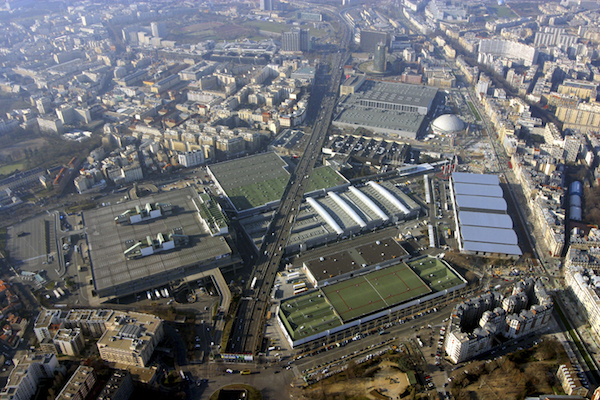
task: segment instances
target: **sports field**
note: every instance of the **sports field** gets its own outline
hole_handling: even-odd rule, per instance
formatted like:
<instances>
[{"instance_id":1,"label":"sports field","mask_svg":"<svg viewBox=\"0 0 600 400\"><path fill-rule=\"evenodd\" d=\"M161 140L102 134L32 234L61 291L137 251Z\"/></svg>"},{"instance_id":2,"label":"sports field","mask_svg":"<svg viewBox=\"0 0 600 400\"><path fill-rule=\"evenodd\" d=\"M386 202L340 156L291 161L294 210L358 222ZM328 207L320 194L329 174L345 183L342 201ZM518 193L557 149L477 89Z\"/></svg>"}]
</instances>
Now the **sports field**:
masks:
<instances>
[{"instance_id":1,"label":"sports field","mask_svg":"<svg viewBox=\"0 0 600 400\"><path fill-rule=\"evenodd\" d=\"M342 323L320 291L313 291L311 292L291 299L282 303L280 311L280 317L294 341L341 325Z\"/></svg>"},{"instance_id":2,"label":"sports field","mask_svg":"<svg viewBox=\"0 0 600 400\"><path fill-rule=\"evenodd\" d=\"M406 264L399 264L394 266L379 270L332 285L323 287L322 291L345 323L358 317L405 302L413 298L419 297L432 291Z\"/></svg>"},{"instance_id":3,"label":"sports field","mask_svg":"<svg viewBox=\"0 0 600 400\"><path fill-rule=\"evenodd\" d=\"M279 312L279 316L293 341L308 337L347 323L358 318L384 310L429 294L457 287L467 282L438 258L425 257L406 264L404 263L378 270L324 287L283 301Z\"/></svg>"},{"instance_id":4,"label":"sports field","mask_svg":"<svg viewBox=\"0 0 600 400\"><path fill-rule=\"evenodd\" d=\"M439 259L430 257L427 257L409 262L408 264L419 276L430 287L436 292L448 289L464 283L462 279L454 273Z\"/></svg>"}]
</instances>

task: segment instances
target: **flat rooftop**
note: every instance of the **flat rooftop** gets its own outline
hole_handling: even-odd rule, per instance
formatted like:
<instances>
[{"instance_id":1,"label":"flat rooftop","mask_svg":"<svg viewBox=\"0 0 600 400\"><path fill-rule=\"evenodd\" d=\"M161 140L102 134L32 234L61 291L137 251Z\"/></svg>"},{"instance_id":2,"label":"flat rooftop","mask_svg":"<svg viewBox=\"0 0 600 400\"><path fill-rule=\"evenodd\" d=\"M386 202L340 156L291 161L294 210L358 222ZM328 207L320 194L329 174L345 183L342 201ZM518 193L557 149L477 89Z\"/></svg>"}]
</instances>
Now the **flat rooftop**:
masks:
<instances>
[{"instance_id":1,"label":"flat rooftop","mask_svg":"<svg viewBox=\"0 0 600 400\"><path fill-rule=\"evenodd\" d=\"M502 189L499 185L495 185L473 184L467 183L455 182L454 187L455 193L458 195L470 195L474 196L495 197L503 197L503 193Z\"/></svg>"},{"instance_id":2,"label":"flat rooftop","mask_svg":"<svg viewBox=\"0 0 600 400\"><path fill-rule=\"evenodd\" d=\"M460 232L464 241L477 242L482 242L513 245L518 245L518 239L516 234L512 228L508 229L463 225L461 228Z\"/></svg>"},{"instance_id":3,"label":"flat rooftop","mask_svg":"<svg viewBox=\"0 0 600 400\"><path fill-rule=\"evenodd\" d=\"M384 140L377 138L349 135L332 135L325 143L322 150L324 154L341 155L351 156L356 159L362 162L370 162L373 164L379 165L396 160L404 160L407 149L407 145L396 141Z\"/></svg>"},{"instance_id":4,"label":"flat rooftop","mask_svg":"<svg viewBox=\"0 0 600 400\"><path fill-rule=\"evenodd\" d=\"M414 137L420 129L437 93L437 88L400 83L366 80L355 93L344 96L338 105L339 113L333 124L344 127L363 127L372 129L379 132L392 133L397 135Z\"/></svg>"},{"instance_id":5,"label":"flat rooftop","mask_svg":"<svg viewBox=\"0 0 600 400\"><path fill-rule=\"evenodd\" d=\"M254 208L280 199L288 182L290 174L287 170L287 163L275 153L271 152L210 165L208 168L218 184L228 197L238 211Z\"/></svg>"},{"instance_id":6,"label":"flat rooftop","mask_svg":"<svg viewBox=\"0 0 600 400\"><path fill-rule=\"evenodd\" d=\"M370 273L334 284L296 296L282 302L279 311L279 316L294 341L317 334L344 324L356 319L415 299L434 292L438 292L464 284L464 280L438 259L426 257L407 264L403 263L376 270Z\"/></svg>"},{"instance_id":7,"label":"flat rooftop","mask_svg":"<svg viewBox=\"0 0 600 400\"><path fill-rule=\"evenodd\" d=\"M192 273L183 267L214 265L215 261L231 256L232 251L223 237L211 237L204 227L197 214L191 198L197 194L190 188L152 195L136 200L83 212L87 231L94 287L100 297L111 296L120 296L153 288L167 283L174 278L184 278L186 273ZM169 232L180 227L184 234L190 237L190 245L169 251L158 253L150 256L128 260L123 253L128 248L126 241L137 241L148 236L155 238L160 232ZM149 202L171 203L175 208L172 215L151 220L133 225L116 225L114 218L126 210L138 205L142 207Z\"/></svg>"},{"instance_id":8,"label":"flat rooftop","mask_svg":"<svg viewBox=\"0 0 600 400\"><path fill-rule=\"evenodd\" d=\"M481 226L493 228L500 228L509 229L513 228L513 222L511 218L508 214L498 214L479 212L460 211L457 215L462 226Z\"/></svg>"},{"instance_id":9,"label":"flat rooftop","mask_svg":"<svg viewBox=\"0 0 600 400\"><path fill-rule=\"evenodd\" d=\"M303 131L299 130L285 129L276 138L270 145L271 147L280 148L284 148L289 150L294 148L300 141L305 135Z\"/></svg>"},{"instance_id":10,"label":"flat rooftop","mask_svg":"<svg viewBox=\"0 0 600 400\"><path fill-rule=\"evenodd\" d=\"M330 188L342 185L349 183L347 179L330 167L326 166L324 166L313 169L309 181L307 185L306 194L317 190Z\"/></svg>"},{"instance_id":11,"label":"flat rooftop","mask_svg":"<svg viewBox=\"0 0 600 400\"><path fill-rule=\"evenodd\" d=\"M341 104L345 108L334 121L341 124L361 126L375 128L380 128L392 131L408 131L416 134L423 123L425 116L417 113L402 112L377 109L368 109L347 100Z\"/></svg>"},{"instance_id":12,"label":"flat rooftop","mask_svg":"<svg viewBox=\"0 0 600 400\"><path fill-rule=\"evenodd\" d=\"M390 82L383 82L370 80L366 80L360 88L359 91L361 99L382 102L421 107L429 107L437 92L437 88L409 84Z\"/></svg>"},{"instance_id":13,"label":"flat rooftop","mask_svg":"<svg viewBox=\"0 0 600 400\"><path fill-rule=\"evenodd\" d=\"M498 186L500 182L499 183L499 178L497 175L485 174L477 174L462 172L452 172L452 180L457 183L477 184L482 185L487 185Z\"/></svg>"},{"instance_id":14,"label":"flat rooftop","mask_svg":"<svg viewBox=\"0 0 600 400\"><path fill-rule=\"evenodd\" d=\"M454 200L458 213L458 220L460 236L460 250L477 254L482 253L494 253L514 256L523 254L518 245L518 238L513 229L513 222L511 216L507 214L507 203L503 196L503 192L497 175L478 174L455 172L451 174L451 182L454 193Z\"/></svg>"},{"instance_id":15,"label":"flat rooftop","mask_svg":"<svg viewBox=\"0 0 600 400\"><path fill-rule=\"evenodd\" d=\"M410 254L396 241L392 238L388 238L365 245L357 247L356 249L368 265L375 265L394 259L406 257Z\"/></svg>"},{"instance_id":16,"label":"flat rooftop","mask_svg":"<svg viewBox=\"0 0 600 400\"><path fill-rule=\"evenodd\" d=\"M475 196L467 195L455 195L456 202L460 210L466 209L479 210L493 211L505 213L507 209L507 204L504 198L492 197Z\"/></svg>"}]
</instances>

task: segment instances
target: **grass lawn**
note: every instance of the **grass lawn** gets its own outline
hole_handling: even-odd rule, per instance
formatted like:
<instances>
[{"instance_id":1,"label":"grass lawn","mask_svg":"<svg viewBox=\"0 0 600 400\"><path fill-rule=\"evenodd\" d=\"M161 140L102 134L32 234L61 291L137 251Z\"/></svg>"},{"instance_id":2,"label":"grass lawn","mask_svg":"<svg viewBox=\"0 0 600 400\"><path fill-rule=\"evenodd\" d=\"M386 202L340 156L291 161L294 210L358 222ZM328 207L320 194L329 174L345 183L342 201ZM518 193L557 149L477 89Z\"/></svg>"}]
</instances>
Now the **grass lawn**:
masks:
<instances>
[{"instance_id":1,"label":"grass lawn","mask_svg":"<svg viewBox=\"0 0 600 400\"><path fill-rule=\"evenodd\" d=\"M22 171L26 169L24 163L20 162L10 164L6 165L0 167L0 175L8 175L12 174L15 170L19 170Z\"/></svg>"},{"instance_id":2,"label":"grass lawn","mask_svg":"<svg viewBox=\"0 0 600 400\"><path fill-rule=\"evenodd\" d=\"M502 6L490 4L486 6L490 11L490 13L495 13L498 19L502 18L511 19L519 17L508 7L506 6Z\"/></svg>"},{"instance_id":3,"label":"grass lawn","mask_svg":"<svg viewBox=\"0 0 600 400\"><path fill-rule=\"evenodd\" d=\"M475 107L472 102L470 102L468 101L467 103L470 109L476 120L477 121L481 121L481 118Z\"/></svg>"}]
</instances>

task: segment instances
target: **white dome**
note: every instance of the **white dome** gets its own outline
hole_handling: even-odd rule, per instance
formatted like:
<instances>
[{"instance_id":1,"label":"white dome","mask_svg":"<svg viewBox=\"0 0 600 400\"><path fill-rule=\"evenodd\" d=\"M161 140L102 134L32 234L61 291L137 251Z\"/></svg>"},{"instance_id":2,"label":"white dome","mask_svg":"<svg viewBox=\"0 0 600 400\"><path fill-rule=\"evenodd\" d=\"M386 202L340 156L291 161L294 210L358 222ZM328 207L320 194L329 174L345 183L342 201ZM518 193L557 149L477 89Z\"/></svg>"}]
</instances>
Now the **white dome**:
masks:
<instances>
[{"instance_id":1,"label":"white dome","mask_svg":"<svg viewBox=\"0 0 600 400\"><path fill-rule=\"evenodd\" d=\"M463 130L465 126L464 122L460 118L453 114L446 114L440 116L434 120L431 126L434 132L440 134L448 134L457 132Z\"/></svg>"}]
</instances>

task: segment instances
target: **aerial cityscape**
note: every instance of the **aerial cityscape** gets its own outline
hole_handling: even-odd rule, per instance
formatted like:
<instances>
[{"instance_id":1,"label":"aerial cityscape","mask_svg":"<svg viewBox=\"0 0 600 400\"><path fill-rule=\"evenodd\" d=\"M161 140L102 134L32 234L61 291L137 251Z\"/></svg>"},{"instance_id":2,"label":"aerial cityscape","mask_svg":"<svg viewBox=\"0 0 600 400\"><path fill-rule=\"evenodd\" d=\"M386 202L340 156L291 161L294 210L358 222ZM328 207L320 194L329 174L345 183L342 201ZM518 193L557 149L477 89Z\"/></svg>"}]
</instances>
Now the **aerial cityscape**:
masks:
<instances>
[{"instance_id":1,"label":"aerial cityscape","mask_svg":"<svg viewBox=\"0 0 600 400\"><path fill-rule=\"evenodd\" d=\"M358 0L223 0L6 0L0 9L0 400L135 400L152 398L230 400L329 399L600 400L600 0L388 0L381 2Z\"/></svg>"}]
</instances>

